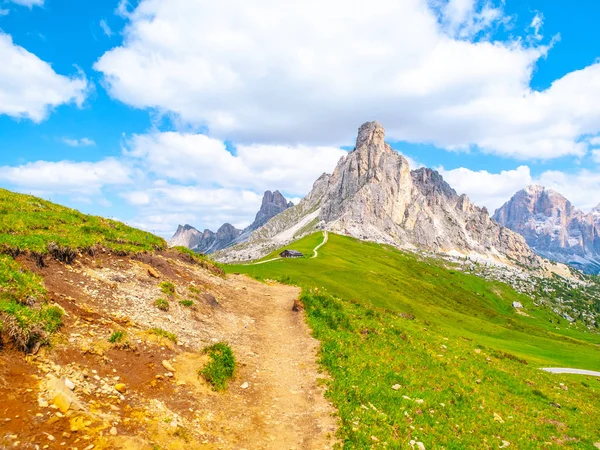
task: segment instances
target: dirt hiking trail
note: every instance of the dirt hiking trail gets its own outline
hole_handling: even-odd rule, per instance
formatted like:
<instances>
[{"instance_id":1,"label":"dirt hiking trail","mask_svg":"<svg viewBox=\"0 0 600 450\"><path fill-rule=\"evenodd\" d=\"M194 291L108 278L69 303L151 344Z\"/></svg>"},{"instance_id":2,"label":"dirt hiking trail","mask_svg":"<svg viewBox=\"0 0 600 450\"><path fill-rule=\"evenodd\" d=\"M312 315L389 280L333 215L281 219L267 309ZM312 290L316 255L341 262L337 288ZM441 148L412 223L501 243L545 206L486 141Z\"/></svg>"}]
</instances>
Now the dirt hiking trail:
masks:
<instances>
[{"instance_id":1,"label":"dirt hiking trail","mask_svg":"<svg viewBox=\"0 0 600 450\"><path fill-rule=\"evenodd\" d=\"M291 307L300 294L299 288L275 284L267 285L251 280L244 276L236 276L232 279L246 289L235 304L228 305L228 309L236 315L246 316L244 326L233 332L230 341L241 365L238 375L226 394L221 394L202 399L200 407L221 418L231 429L226 448L247 449L327 449L333 446L332 436L336 428L333 407L324 399L323 390L318 384L319 373L315 360L319 343L311 337L302 312L293 312Z\"/></svg>"}]
</instances>

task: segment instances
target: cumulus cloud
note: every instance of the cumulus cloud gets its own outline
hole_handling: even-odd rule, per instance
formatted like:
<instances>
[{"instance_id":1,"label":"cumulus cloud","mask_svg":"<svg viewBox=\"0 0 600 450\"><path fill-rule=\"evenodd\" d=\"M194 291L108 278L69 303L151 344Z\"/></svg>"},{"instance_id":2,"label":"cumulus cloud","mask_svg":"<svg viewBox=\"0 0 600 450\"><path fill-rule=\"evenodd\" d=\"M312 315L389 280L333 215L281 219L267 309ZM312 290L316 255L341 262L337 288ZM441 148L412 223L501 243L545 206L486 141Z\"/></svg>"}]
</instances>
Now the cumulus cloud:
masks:
<instances>
[{"instance_id":1,"label":"cumulus cloud","mask_svg":"<svg viewBox=\"0 0 600 450\"><path fill-rule=\"evenodd\" d=\"M62 104L73 103L80 106L85 98L87 87L87 81L82 74L70 77L57 74L48 63L43 61L25 49L14 44L10 35L0 32L0 84L0 113L16 118L26 118L38 122L44 120L52 109Z\"/></svg>"},{"instance_id":2,"label":"cumulus cloud","mask_svg":"<svg viewBox=\"0 0 600 450\"><path fill-rule=\"evenodd\" d=\"M173 233L177 224L191 224L201 228L208 227L214 231L224 223L228 222L241 229L249 224L260 207L262 196L252 191L241 189L209 188L175 185L163 182L158 182L153 186L142 191L134 191L122 194L124 198L129 202L138 206L135 222L146 230L150 230L169 238Z\"/></svg>"},{"instance_id":3,"label":"cumulus cloud","mask_svg":"<svg viewBox=\"0 0 600 450\"><path fill-rule=\"evenodd\" d=\"M446 170L442 167L437 169L440 173L449 184L460 194L466 193L472 202L480 206L486 206L491 214L503 204L519 190L532 183L533 179L529 167L525 166L520 166L513 170L502 171L499 173L491 173L485 170L479 171L474 171L463 167L451 170Z\"/></svg>"},{"instance_id":4,"label":"cumulus cloud","mask_svg":"<svg viewBox=\"0 0 600 450\"><path fill-rule=\"evenodd\" d=\"M68 138L65 137L61 139L63 143L64 143L69 146L74 147L83 147L94 146L96 145L95 141L89 138L85 137L80 139L76 139Z\"/></svg>"},{"instance_id":5,"label":"cumulus cloud","mask_svg":"<svg viewBox=\"0 0 600 450\"><path fill-rule=\"evenodd\" d=\"M538 176L532 176L529 166L520 166L515 169L492 173L484 170L480 171L475 171L465 168L446 170L442 167L438 169L446 181L460 194L465 193L476 204L480 206L486 206L491 213L508 201L517 191L531 184L538 184L555 190L563 195L577 207L585 211L589 210L597 205L600 201L600 197L589 194L600 192L600 173L584 169L571 173L556 171L546 171Z\"/></svg>"},{"instance_id":6,"label":"cumulus cloud","mask_svg":"<svg viewBox=\"0 0 600 450\"><path fill-rule=\"evenodd\" d=\"M234 151L228 151L224 142L218 139L199 134L172 132L164 132L141 135L134 135L126 144L125 155L135 160L134 164L140 165L146 173L151 173L158 177L205 187L216 186L225 188L250 189L260 192L269 189L278 189L291 195L303 195L307 193L315 180L324 172L331 172L345 151L335 147L297 145L293 146L257 144L237 146Z\"/></svg>"},{"instance_id":7,"label":"cumulus cloud","mask_svg":"<svg viewBox=\"0 0 600 450\"><path fill-rule=\"evenodd\" d=\"M476 146L487 152L518 158L548 159L564 155L583 155L588 149L579 136L600 132L600 64L594 64L562 77L544 91L531 90L530 81L537 61L548 54L550 46L523 40L496 41L473 34L507 21L499 5L471 0L430 1L422 0L366 0L349 3L343 0L310 0L275 8L270 0L245 1L191 2L184 0L142 0L133 11L128 12L123 44L105 53L94 65L102 73L111 96L138 108L150 108L178 117L181 121L208 128L213 136L243 143L291 143L348 144L361 122L377 119L385 125L389 139L431 143L444 148L467 149Z\"/></svg>"},{"instance_id":8,"label":"cumulus cloud","mask_svg":"<svg viewBox=\"0 0 600 450\"><path fill-rule=\"evenodd\" d=\"M111 158L96 162L77 162L65 161L55 162L41 161L33 162L18 166L0 166L0 181L9 184L21 191L28 192L39 195L58 194L81 197L99 195L104 186L117 185L125 185L132 182L130 169L117 160Z\"/></svg>"}]
</instances>

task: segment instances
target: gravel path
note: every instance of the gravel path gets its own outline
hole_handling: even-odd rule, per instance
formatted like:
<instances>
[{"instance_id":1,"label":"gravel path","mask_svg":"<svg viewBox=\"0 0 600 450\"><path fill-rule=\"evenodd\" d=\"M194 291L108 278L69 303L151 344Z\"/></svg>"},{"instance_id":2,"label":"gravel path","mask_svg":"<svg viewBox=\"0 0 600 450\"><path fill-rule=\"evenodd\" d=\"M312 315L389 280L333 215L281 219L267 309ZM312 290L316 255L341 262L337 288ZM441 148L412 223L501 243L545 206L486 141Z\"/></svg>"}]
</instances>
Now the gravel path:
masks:
<instances>
[{"instance_id":1,"label":"gravel path","mask_svg":"<svg viewBox=\"0 0 600 450\"><path fill-rule=\"evenodd\" d=\"M544 371L557 374L576 374L593 376L600 377L600 372L580 369L568 368L542 368Z\"/></svg>"}]
</instances>

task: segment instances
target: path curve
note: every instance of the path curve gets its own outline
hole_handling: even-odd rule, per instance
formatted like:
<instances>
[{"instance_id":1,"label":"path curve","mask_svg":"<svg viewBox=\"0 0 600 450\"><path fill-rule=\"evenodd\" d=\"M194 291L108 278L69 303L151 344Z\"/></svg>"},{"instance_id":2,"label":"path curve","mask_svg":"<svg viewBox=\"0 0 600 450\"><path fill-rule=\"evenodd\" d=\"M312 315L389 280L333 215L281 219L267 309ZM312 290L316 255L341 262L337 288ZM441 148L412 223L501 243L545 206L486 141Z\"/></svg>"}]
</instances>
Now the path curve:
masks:
<instances>
[{"instance_id":1,"label":"path curve","mask_svg":"<svg viewBox=\"0 0 600 450\"><path fill-rule=\"evenodd\" d=\"M316 258L318 255L318 251L321 247L327 243L328 239L328 233L327 231L323 231L323 241L318 245L314 248L312 258Z\"/></svg>"},{"instance_id":2,"label":"path curve","mask_svg":"<svg viewBox=\"0 0 600 450\"><path fill-rule=\"evenodd\" d=\"M573 374L586 375L591 376L600 377L600 372L588 370L581 369L567 368L542 368L541 370L552 373L557 374Z\"/></svg>"}]
</instances>

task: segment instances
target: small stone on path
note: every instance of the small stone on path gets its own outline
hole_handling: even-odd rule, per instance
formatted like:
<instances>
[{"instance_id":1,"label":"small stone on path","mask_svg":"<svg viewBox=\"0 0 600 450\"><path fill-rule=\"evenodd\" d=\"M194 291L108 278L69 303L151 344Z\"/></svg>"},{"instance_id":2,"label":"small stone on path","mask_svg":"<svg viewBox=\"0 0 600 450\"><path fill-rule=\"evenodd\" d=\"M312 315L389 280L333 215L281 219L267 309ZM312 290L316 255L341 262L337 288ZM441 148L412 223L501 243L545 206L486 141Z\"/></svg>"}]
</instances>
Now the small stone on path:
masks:
<instances>
[{"instance_id":1,"label":"small stone on path","mask_svg":"<svg viewBox=\"0 0 600 450\"><path fill-rule=\"evenodd\" d=\"M244 382L240 387L243 389L247 389L249 387L249 383L248 382Z\"/></svg>"}]
</instances>

